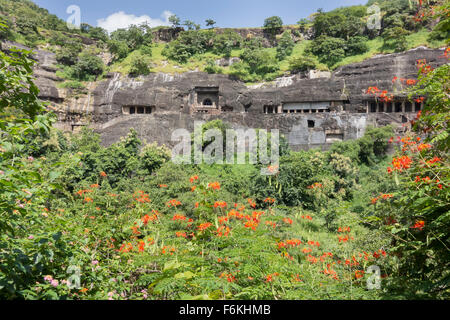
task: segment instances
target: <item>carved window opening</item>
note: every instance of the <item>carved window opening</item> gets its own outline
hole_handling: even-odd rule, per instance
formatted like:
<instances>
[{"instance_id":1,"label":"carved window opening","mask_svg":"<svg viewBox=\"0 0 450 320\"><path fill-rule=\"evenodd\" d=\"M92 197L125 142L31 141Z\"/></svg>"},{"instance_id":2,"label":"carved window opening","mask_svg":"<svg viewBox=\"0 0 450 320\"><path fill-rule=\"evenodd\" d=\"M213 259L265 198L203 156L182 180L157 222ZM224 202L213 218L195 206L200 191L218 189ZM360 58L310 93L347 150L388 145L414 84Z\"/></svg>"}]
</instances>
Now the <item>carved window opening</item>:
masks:
<instances>
[{"instance_id":1,"label":"carved window opening","mask_svg":"<svg viewBox=\"0 0 450 320\"><path fill-rule=\"evenodd\" d=\"M402 123L407 123L408 122L408 118L404 116L402 116Z\"/></svg>"},{"instance_id":2,"label":"carved window opening","mask_svg":"<svg viewBox=\"0 0 450 320\"><path fill-rule=\"evenodd\" d=\"M407 101L409 102L406 102L405 107L405 112L412 112L412 107L413 107L411 102Z\"/></svg>"},{"instance_id":3,"label":"carved window opening","mask_svg":"<svg viewBox=\"0 0 450 320\"><path fill-rule=\"evenodd\" d=\"M234 108L229 106L224 106L222 109L223 112L233 112Z\"/></svg>"},{"instance_id":4,"label":"carved window opening","mask_svg":"<svg viewBox=\"0 0 450 320\"><path fill-rule=\"evenodd\" d=\"M203 102L203 106L213 106L213 104L212 100L208 98L207 100L206 98Z\"/></svg>"},{"instance_id":5,"label":"carved window opening","mask_svg":"<svg viewBox=\"0 0 450 320\"><path fill-rule=\"evenodd\" d=\"M417 103L416 101L415 106L415 112L421 111L421 103Z\"/></svg>"},{"instance_id":6,"label":"carved window opening","mask_svg":"<svg viewBox=\"0 0 450 320\"><path fill-rule=\"evenodd\" d=\"M370 111L371 113L375 113L377 110L377 104L376 102L372 102L370 105Z\"/></svg>"},{"instance_id":7,"label":"carved window opening","mask_svg":"<svg viewBox=\"0 0 450 320\"><path fill-rule=\"evenodd\" d=\"M401 102L397 102L396 104L395 102L395 112L399 113L402 112L402 104Z\"/></svg>"},{"instance_id":8,"label":"carved window opening","mask_svg":"<svg viewBox=\"0 0 450 320\"><path fill-rule=\"evenodd\" d=\"M315 121L311 120L308 120L308 128L315 128Z\"/></svg>"},{"instance_id":9,"label":"carved window opening","mask_svg":"<svg viewBox=\"0 0 450 320\"><path fill-rule=\"evenodd\" d=\"M155 107L153 106L124 106L122 109L122 113L126 115L144 115L144 114L148 115L153 113L155 109Z\"/></svg>"},{"instance_id":10,"label":"carved window opening","mask_svg":"<svg viewBox=\"0 0 450 320\"><path fill-rule=\"evenodd\" d=\"M278 109L276 106L272 106L268 105L266 106L264 106L264 113L267 114L273 114L277 113Z\"/></svg>"},{"instance_id":11,"label":"carved window opening","mask_svg":"<svg viewBox=\"0 0 450 320\"><path fill-rule=\"evenodd\" d=\"M388 103L387 104L387 108L386 112L388 113L392 113L392 103L390 102Z\"/></svg>"},{"instance_id":12,"label":"carved window opening","mask_svg":"<svg viewBox=\"0 0 450 320\"><path fill-rule=\"evenodd\" d=\"M379 112L384 112L384 104L378 104Z\"/></svg>"},{"instance_id":13,"label":"carved window opening","mask_svg":"<svg viewBox=\"0 0 450 320\"><path fill-rule=\"evenodd\" d=\"M323 101L322 102L318 102L287 102L283 103L282 110L283 113L319 113L330 112L330 106L341 103L337 102Z\"/></svg>"},{"instance_id":14,"label":"carved window opening","mask_svg":"<svg viewBox=\"0 0 450 320\"><path fill-rule=\"evenodd\" d=\"M195 107L198 108L207 108L207 110L217 109L217 112L219 108L220 110L219 101L219 87L196 87L195 90Z\"/></svg>"}]
</instances>

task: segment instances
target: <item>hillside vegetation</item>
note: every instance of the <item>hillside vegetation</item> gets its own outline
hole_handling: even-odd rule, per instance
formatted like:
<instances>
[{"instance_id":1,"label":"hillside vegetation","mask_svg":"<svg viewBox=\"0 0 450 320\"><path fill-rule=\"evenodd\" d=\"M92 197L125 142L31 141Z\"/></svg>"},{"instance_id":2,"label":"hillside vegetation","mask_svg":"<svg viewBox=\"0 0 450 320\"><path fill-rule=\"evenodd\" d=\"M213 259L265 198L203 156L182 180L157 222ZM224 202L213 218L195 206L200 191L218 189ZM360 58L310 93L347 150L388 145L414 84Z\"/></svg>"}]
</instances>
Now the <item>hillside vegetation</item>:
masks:
<instances>
[{"instance_id":1,"label":"hillside vegetation","mask_svg":"<svg viewBox=\"0 0 450 320\"><path fill-rule=\"evenodd\" d=\"M57 300L132 300L323 299L450 299L450 217L449 108L450 64L434 69L423 61L418 66L418 81L409 86L409 95L424 103L424 108L411 123L413 130L402 136L395 136L392 127L368 128L364 137L357 140L336 143L327 151L314 150L295 152L288 148L285 138L281 138L279 167L263 165L259 153L256 164L228 165L194 164L175 164L167 147L140 141L135 130L110 147L102 147L99 136L87 128L77 134L63 132L52 126L57 118L50 107L37 98L39 91L33 81L31 52L18 49L0 53L0 299ZM145 66L126 61L136 55L149 56L172 55L184 38L193 36L189 32L167 47L155 46L142 28L136 26L90 45L81 45L81 52L69 63L62 63L64 75L73 82L98 78L107 70L98 55L103 48L117 46L115 53L128 52L110 68L122 63L135 75ZM275 73L275 65L252 65L272 51L271 62L279 58L280 50L262 48L259 41L248 40L241 48L233 45L231 53L241 50L242 64L237 70L243 73L253 67L259 72ZM208 150L213 142L206 138L206 129L215 129L223 133L230 127L219 120L204 124L200 150ZM17 26L0 23L0 34L9 38L19 37ZM328 35L329 39L305 45L304 51L314 50L324 43L349 41ZM16 10L38 10L27 1L7 1ZM54 37L78 38L61 25ZM48 14L35 15L37 28L46 26ZM278 19L270 19L267 24L276 29L280 25ZM367 91L381 95L375 86ZM274 175L260 175L263 168ZM140 35L129 38L129 31ZM60 43L58 51L68 49ZM208 31L191 30L209 35ZM211 54L211 48L200 54Z\"/></svg>"},{"instance_id":2,"label":"hillside vegetation","mask_svg":"<svg viewBox=\"0 0 450 320\"><path fill-rule=\"evenodd\" d=\"M27 0L0 0L0 17L10 28L0 38L16 41L32 47L39 47L56 53L60 77L69 80L65 87L81 88L83 82L101 79L103 74L111 71L133 76L147 75L151 72L180 73L188 71L200 71L233 75L246 82L270 81L283 75L316 69L329 70L351 63L360 62L377 54L398 52L424 45L432 48L444 46L449 37L448 29L443 22L436 24L439 19L444 22L448 14L448 5L440 6L444 1L426 1L417 3L406 0L382 1L377 2L381 9L381 30L367 28L372 13L367 8L375 2L371 1L365 6L342 7L329 12L318 11L307 19L301 19L296 26L284 27L280 17L267 18L261 30L264 37L251 36L244 38L233 29L214 29L215 22L209 18L206 23L209 29L201 29L200 25L188 20L183 22L176 16L170 17L174 28L185 27L185 31L180 32L176 39L166 44L153 42L153 32L159 28L150 29L146 24L118 30L109 35L104 29L83 24L80 29L69 30L64 22ZM237 63L224 67L217 65L218 59L240 58ZM305 40L304 35L310 33L312 40Z\"/></svg>"}]
</instances>

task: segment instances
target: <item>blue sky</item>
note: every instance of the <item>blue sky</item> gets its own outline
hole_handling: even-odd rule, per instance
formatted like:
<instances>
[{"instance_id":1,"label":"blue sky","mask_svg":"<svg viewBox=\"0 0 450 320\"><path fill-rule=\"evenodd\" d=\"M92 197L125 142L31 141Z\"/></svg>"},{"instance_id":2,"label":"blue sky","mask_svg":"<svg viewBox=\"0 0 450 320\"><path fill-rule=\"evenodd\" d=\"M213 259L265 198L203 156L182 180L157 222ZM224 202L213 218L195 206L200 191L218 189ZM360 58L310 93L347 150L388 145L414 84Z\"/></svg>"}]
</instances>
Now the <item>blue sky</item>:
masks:
<instances>
[{"instance_id":1,"label":"blue sky","mask_svg":"<svg viewBox=\"0 0 450 320\"><path fill-rule=\"evenodd\" d=\"M208 18L214 19L219 27L261 27L265 18L276 15L282 17L284 24L294 24L299 20L308 16L319 8L323 8L326 12L337 7L361 4L366 4L368 0L232 0L125 0L34 0L38 5L47 9L52 13L65 20L70 16L65 12L70 5L78 5L81 10L81 21L95 26L99 25L111 30L118 26L126 25L132 22L149 21L151 25L162 25L167 24L167 17L172 13L177 15L183 20L191 20L204 26L204 20Z\"/></svg>"}]
</instances>

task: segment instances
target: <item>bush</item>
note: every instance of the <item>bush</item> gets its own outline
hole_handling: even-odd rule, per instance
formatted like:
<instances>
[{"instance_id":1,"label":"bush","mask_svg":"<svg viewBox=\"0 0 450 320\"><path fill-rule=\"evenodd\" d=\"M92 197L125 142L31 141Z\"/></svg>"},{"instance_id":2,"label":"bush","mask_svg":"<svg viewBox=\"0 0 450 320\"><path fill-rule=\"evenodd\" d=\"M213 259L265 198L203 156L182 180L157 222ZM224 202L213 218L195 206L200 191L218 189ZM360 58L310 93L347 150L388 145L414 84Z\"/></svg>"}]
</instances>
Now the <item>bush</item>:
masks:
<instances>
[{"instance_id":1,"label":"bush","mask_svg":"<svg viewBox=\"0 0 450 320\"><path fill-rule=\"evenodd\" d=\"M88 53L81 53L76 64L72 67L72 71L73 77L79 80L88 80L93 77L97 77L104 72L104 64L101 58L92 54Z\"/></svg>"},{"instance_id":2,"label":"bush","mask_svg":"<svg viewBox=\"0 0 450 320\"><path fill-rule=\"evenodd\" d=\"M407 40L406 36L410 33L409 32L401 27L393 27L395 28L390 28L385 30L382 35L383 39L383 47L386 49L390 49L395 51L396 52L401 52L406 50L407 48Z\"/></svg>"},{"instance_id":3,"label":"bush","mask_svg":"<svg viewBox=\"0 0 450 320\"><path fill-rule=\"evenodd\" d=\"M361 36L354 36L356 37L352 37L347 41L346 46L346 55L350 56L362 54L367 52L369 49L367 42L369 40L365 37Z\"/></svg>"},{"instance_id":4,"label":"bush","mask_svg":"<svg viewBox=\"0 0 450 320\"><path fill-rule=\"evenodd\" d=\"M279 41L277 48L277 54L276 56L279 61L284 60L284 59L292 54L295 44L294 40L292 39L291 32L289 31L285 31Z\"/></svg>"},{"instance_id":5,"label":"bush","mask_svg":"<svg viewBox=\"0 0 450 320\"><path fill-rule=\"evenodd\" d=\"M216 54L226 57L230 57L231 53L234 48L239 48L243 39L238 33L232 30L226 30L221 34L217 34L214 38L214 42L212 50Z\"/></svg>"},{"instance_id":6,"label":"bush","mask_svg":"<svg viewBox=\"0 0 450 320\"><path fill-rule=\"evenodd\" d=\"M130 76L136 77L142 75L147 75L150 73L150 69L149 65L150 63L150 59L146 56L143 55L139 53L133 57L131 61L131 65L129 73Z\"/></svg>"},{"instance_id":7,"label":"bush","mask_svg":"<svg viewBox=\"0 0 450 320\"><path fill-rule=\"evenodd\" d=\"M289 62L289 69L292 73L303 72L308 72L308 71L316 69L317 66L316 63L312 57L307 55L303 55L291 59Z\"/></svg>"},{"instance_id":8,"label":"bush","mask_svg":"<svg viewBox=\"0 0 450 320\"><path fill-rule=\"evenodd\" d=\"M257 49L253 50L248 48L243 51L240 57L242 61L231 66L231 74L236 76L245 81L258 81L263 79L267 80L271 80L277 76L277 72L279 69L278 61L268 50L264 49Z\"/></svg>"},{"instance_id":9,"label":"bush","mask_svg":"<svg viewBox=\"0 0 450 320\"><path fill-rule=\"evenodd\" d=\"M204 71L210 74L219 74L223 73L223 69L221 67L217 66L216 62L213 58L209 58L208 60L207 58L205 69Z\"/></svg>"},{"instance_id":10,"label":"bush","mask_svg":"<svg viewBox=\"0 0 450 320\"><path fill-rule=\"evenodd\" d=\"M11 31L11 23L7 20L3 20L1 17L0 19L0 40L13 40L14 38L13 34Z\"/></svg>"},{"instance_id":11,"label":"bush","mask_svg":"<svg viewBox=\"0 0 450 320\"><path fill-rule=\"evenodd\" d=\"M115 31L111 35L111 40L117 41L125 43L128 47L130 51L138 50L142 45L148 46L152 44L153 37L151 31L149 27L145 25L137 26L132 24L129 28L125 29L119 29Z\"/></svg>"},{"instance_id":12,"label":"bush","mask_svg":"<svg viewBox=\"0 0 450 320\"><path fill-rule=\"evenodd\" d=\"M179 37L174 41L167 44L162 53L163 55L172 60L182 63L186 63L189 58L197 54L203 54L208 50L212 48L213 41L215 34L215 32L211 30L194 30L180 33Z\"/></svg>"},{"instance_id":13,"label":"bush","mask_svg":"<svg viewBox=\"0 0 450 320\"><path fill-rule=\"evenodd\" d=\"M340 61L345 57L345 48L346 44L345 40L338 38L334 38L325 36L321 36L314 40L307 49L306 51L312 53L318 57L320 62L324 63L329 67L333 66Z\"/></svg>"},{"instance_id":14,"label":"bush","mask_svg":"<svg viewBox=\"0 0 450 320\"><path fill-rule=\"evenodd\" d=\"M75 64L78 60L78 52L70 48L63 48L59 50L58 50L56 54L56 60L60 63L67 66L71 66Z\"/></svg>"},{"instance_id":15,"label":"bush","mask_svg":"<svg viewBox=\"0 0 450 320\"><path fill-rule=\"evenodd\" d=\"M274 37L281 32L283 26L283 22L281 18L277 16L273 16L266 19L265 18L264 24L263 26L266 31Z\"/></svg>"},{"instance_id":16,"label":"bush","mask_svg":"<svg viewBox=\"0 0 450 320\"><path fill-rule=\"evenodd\" d=\"M130 50L126 43L122 41L113 40L109 40L107 44L108 48L110 52L113 56L116 61L121 60L127 57L130 51Z\"/></svg>"}]
</instances>

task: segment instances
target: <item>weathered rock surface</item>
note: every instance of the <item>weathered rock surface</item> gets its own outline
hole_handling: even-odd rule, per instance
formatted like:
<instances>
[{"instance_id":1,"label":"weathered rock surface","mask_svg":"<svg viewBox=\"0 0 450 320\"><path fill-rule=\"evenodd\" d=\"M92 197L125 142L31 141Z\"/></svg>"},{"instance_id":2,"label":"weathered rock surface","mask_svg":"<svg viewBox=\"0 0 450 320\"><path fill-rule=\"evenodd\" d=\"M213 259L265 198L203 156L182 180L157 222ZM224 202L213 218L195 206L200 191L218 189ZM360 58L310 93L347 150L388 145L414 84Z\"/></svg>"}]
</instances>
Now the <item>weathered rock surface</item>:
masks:
<instances>
[{"instance_id":1,"label":"weathered rock surface","mask_svg":"<svg viewBox=\"0 0 450 320\"><path fill-rule=\"evenodd\" d=\"M328 147L332 142L362 137L368 125L378 126L396 123L401 130L422 106L407 101L401 79L417 79L417 60L424 59L434 67L447 63L442 50L418 48L404 53L377 56L362 62L341 67L331 74L320 74L316 79L301 74L281 78L272 83L257 87L249 87L240 81L228 75L212 75L196 72L172 75L166 74L153 74L137 79L124 77L119 74L109 74L103 82L89 84L88 95L77 99L69 98L65 90L57 89L56 84L59 80L54 74L54 54L38 50L34 56L39 62L36 73L41 98L51 102L60 109L58 126L65 130L74 130L87 124L99 132L105 145L116 142L132 128L136 129L140 137L150 143L155 141L161 144L173 145L172 132L177 129L193 130L195 122L221 119L235 128L251 128L278 129L287 137L293 149L305 149L313 147ZM395 96L392 105L376 104L374 96L366 94L367 88L375 85L381 90L387 90ZM398 77L398 81L393 82L393 77Z\"/></svg>"}]
</instances>

